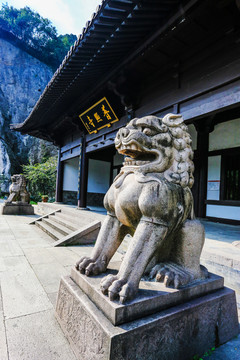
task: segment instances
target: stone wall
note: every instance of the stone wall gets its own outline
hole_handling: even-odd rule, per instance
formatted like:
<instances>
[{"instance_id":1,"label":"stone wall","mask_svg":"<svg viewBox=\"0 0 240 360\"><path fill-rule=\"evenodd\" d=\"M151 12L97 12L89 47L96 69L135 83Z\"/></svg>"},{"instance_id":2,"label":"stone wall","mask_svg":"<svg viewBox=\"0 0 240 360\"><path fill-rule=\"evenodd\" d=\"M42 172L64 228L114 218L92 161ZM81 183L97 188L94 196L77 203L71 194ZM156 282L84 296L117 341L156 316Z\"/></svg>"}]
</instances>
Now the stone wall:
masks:
<instances>
[{"instance_id":1,"label":"stone wall","mask_svg":"<svg viewBox=\"0 0 240 360\"><path fill-rule=\"evenodd\" d=\"M77 205L77 192L75 191L65 191L64 189L63 194L63 203L66 204L73 205Z\"/></svg>"},{"instance_id":2,"label":"stone wall","mask_svg":"<svg viewBox=\"0 0 240 360\"><path fill-rule=\"evenodd\" d=\"M89 193L88 191L87 196L87 206L92 206L103 207L103 201L105 194L95 193ZM75 191L69 191L63 190L63 203L66 204L73 205L77 205L77 192Z\"/></svg>"},{"instance_id":3,"label":"stone wall","mask_svg":"<svg viewBox=\"0 0 240 360\"><path fill-rule=\"evenodd\" d=\"M103 201L105 194L99 193L89 193L88 191L87 196L87 205L90 206L94 206L103 207Z\"/></svg>"}]
</instances>

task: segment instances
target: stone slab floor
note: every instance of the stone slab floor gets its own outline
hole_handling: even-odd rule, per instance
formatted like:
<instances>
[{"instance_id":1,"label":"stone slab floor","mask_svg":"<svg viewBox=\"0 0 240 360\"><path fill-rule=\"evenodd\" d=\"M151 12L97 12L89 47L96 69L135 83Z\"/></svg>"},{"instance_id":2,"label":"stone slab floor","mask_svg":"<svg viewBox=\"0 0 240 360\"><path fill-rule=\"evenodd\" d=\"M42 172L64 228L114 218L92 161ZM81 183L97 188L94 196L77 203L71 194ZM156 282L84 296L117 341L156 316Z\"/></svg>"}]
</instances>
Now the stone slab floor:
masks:
<instances>
[{"instance_id":1,"label":"stone slab floor","mask_svg":"<svg viewBox=\"0 0 240 360\"><path fill-rule=\"evenodd\" d=\"M71 266L75 263L82 254L89 253L89 246L61 248L52 247L53 241L36 227L28 225L32 217L18 216L0 216L0 342L0 360L75 360L75 357L54 316L54 310L57 292L61 275L69 274Z\"/></svg>"},{"instance_id":2,"label":"stone slab floor","mask_svg":"<svg viewBox=\"0 0 240 360\"><path fill-rule=\"evenodd\" d=\"M89 254L92 246L59 247L54 249L52 240L35 226L28 225L34 216L6 216L0 215L0 360L75 360L75 357L54 316L55 303L61 275L69 274L71 268L81 255ZM229 347L235 355L229 357L223 353L224 349L230 354L230 350L223 346L215 359L234 359L240 354L240 340L238 336L237 343ZM113 260L119 260L122 255L118 252ZM239 352L235 351L236 347L239 348Z\"/></svg>"}]
</instances>

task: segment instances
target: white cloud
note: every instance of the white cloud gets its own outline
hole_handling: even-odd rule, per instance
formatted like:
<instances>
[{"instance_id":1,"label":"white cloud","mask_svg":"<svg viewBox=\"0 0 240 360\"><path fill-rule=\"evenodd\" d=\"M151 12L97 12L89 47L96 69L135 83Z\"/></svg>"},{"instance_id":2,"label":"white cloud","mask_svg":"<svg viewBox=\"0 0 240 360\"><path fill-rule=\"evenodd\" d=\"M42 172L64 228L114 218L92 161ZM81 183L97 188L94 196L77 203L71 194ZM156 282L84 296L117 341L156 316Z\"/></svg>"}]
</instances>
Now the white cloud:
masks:
<instances>
[{"instance_id":1,"label":"white cloud","mask_svg":"<svg viewBox=\"0 0 240 360\"><path fill-rule=\"evenodd\" d=\"M72 33L77 35L80 34L87 21L90 20L92 14L95 10L98 4L101 3L101 0L7 0L5 1L1 1L1 4L6 3L15 7L16 8L20 8L25 6L29 6L32 9L38 12L41 16L49 19L57 29L59 34Z\"/></svg>"}]
</instances>

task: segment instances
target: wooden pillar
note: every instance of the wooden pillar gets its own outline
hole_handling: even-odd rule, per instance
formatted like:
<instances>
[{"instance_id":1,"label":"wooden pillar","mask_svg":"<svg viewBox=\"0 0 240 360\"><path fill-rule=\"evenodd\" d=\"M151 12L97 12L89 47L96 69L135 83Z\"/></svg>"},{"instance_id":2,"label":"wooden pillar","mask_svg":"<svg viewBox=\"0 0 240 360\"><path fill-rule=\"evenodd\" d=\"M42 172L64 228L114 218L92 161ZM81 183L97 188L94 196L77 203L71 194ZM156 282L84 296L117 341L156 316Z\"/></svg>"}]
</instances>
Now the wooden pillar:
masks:
<instances>
[{"instance_id":1,"label":"wooden pillar","mask_svg":"<svg viewBox=\"0 0 240 360\"><path fill-rule=\"evenodd\" d=\"M213 131L214 127L213 117L208 117L210 118L200 120L194 124L197 131L197 141L196 164L198 176L197 175L196 181L198 182L197 187L198 196L196 203L195 211L197 217L204 218L206 217L206 209L207 191L208 169L208 159L209 137L209 133Z\"/></svg>"},{"instance_id":2,"label":"wooden pillar","mask_svg":"<svg viewBox=\"0 0 240 360\"><path fill-rule=\"evenodd\" d=\"M85 151L86 149L85 143L86 144L85 134L82 139L82 141L79 159L79 165L78 186L78 193L77 197L78 203L78 208L85 209L86 209L87 201L87 192L88 172L88 159Z\"/></svg>"},{"instance_id":3,"label":"wooden pillar","mask_svg":"<svg viewBox=\"0 0 240 360\"><path fill-rule=\"evenodd\" d=\"M62 199L63 191L63 162L61 162L61 148L59 148L58 153L58 162L57 171L56 186L55 201L58 202L62 202L63 198Z\"/></svg>"},{"instance_id":4,"label":"wooden pillar","mask_svg":"<svg viewBox=\"0 0 240 360\"><path fill-rule=\"evenodd\" d=\"M199 192L198 203L197 216L203 218L206 216L206 207L207 191L207 187L208 165L208 151L209 137L209 133L205 131L198 131L197 141L198 151L199 173Z\"/></svg>"}]
</instances>

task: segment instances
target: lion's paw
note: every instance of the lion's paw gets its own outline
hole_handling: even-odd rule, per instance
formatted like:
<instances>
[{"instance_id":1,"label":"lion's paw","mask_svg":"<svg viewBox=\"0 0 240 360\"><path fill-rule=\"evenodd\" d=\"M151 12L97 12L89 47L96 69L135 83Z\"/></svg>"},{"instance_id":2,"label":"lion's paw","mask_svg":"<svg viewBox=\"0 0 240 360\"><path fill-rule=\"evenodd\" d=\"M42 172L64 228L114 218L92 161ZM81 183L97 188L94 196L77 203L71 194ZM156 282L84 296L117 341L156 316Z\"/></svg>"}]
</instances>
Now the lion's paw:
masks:
<instances>
[{"instance_id":1,"label":"lion's paw","mask_svg":"<svg viewBox=\"0 0 240 360\"><path fill-rule=\"evenodd\" d=\"M75 266L77 270L78 270L82 273L88 276L91 275L96 275L105 271L107 267L107 264L106 257L103 256L98 258L99 259L95 260L89 257L83 256L76 264Z\"/></svg>"},{"instance_id":2,"label":"lion's paw","mask_svg":"<svg viewBox=\"0 0 240 360\"><path fill-rule=\"evenodd\" d=\"M125 279L122 279L117 276L119 275L109 275L102 279L100 286L101 290L103 294L108 295L111 301L117 299L118 297L121 303L125 303L126 301L130 300L136 295L138 288L134 286Z\"/></svg>"},{"instance_id":3,"label":"lion's paw","mask_svg":"<svg viewBox=\"0 0 240 360\"><path fill-rule=\"evenodd\" d=\"M150 274L151 279L155 278L157 282L163 282L166 287L172 287L176 289L177 289L188 284L193 281L193 277L192 274L181 267L175 264L168 263L164 264L165 263L160 263L153 268Z\"/></svg>"}]
</instances>

